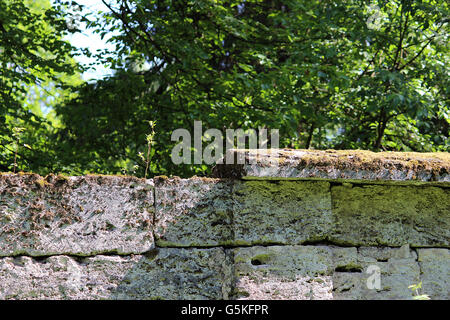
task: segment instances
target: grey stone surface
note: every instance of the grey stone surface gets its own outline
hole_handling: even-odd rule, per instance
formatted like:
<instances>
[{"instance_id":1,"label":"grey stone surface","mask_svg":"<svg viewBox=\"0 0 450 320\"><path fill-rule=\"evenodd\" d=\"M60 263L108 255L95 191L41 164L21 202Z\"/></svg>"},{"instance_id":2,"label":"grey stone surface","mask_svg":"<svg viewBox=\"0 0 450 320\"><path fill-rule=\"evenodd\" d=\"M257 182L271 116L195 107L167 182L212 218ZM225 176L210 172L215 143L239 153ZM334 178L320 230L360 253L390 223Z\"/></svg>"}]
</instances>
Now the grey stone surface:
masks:
<instances>
[{"instance_id":1,"label":"grey stone surface","mask_svg":"<svg viewBox=\"0 0 450 320\"><path fill-rule=\"evenodd\" d=\"M358 258L358 252L357 248L353 247L332 247L332 252L333 254L332 258L333 260L333 264L335 271L343 271L350 272L355 270L360 271L362 267Z\"/></svg>"},{"instance_id":2,"label":"grey stone surface","mask_svg":"<svg viewBox=\"0 0 450 320\"><path fill-rule=\"evenodd\" d=\"M238 278L238 280L235 285L235 294L234 298L237 300L330 300L333 298L332 293L332 276L326 276L306 277L298 276L293 279L285 279L281 277L270 275L249 276L245 275Z\"/></svg>"},{"instance_id":3,"label":"grey stone surface","mask_svg":"<svg viewBox=\"0 0 450 320\"><path fill-rule=\"evenodd\" d=\"M418 283L420 280L420 270L417 262L413 260L398 260L400 261L379 262L375 262L365 267L362 272L337 272L332 275L333 289L333 298L339 300L409 300L413 298L411 291L408 286ZM375 276L375 269L369 269L369 266L375 266L379 268L380 272L380 285L379 289L375 288L370 289L367 282L372 283L371 276Z\"/></svg>"},{"instance_id":4,"label":"grey stone surface","mask_svg":"<svg viewBox=\"0 0 450 320\"><path fill-rule=\"evenodd\" d=\"M35 256L63 254L89 255L116 252L121 254L146 252L153 247L152 225L153 215L153 181L129 177L101 176L67 177L50 175L45 179L37 175L0 175L0 256L7 256L24 254Z\"/></svg>"},{"instance_id":5,"label":"grey stone surface","mask_svg":"<svg viewBox=\"0 0 450 320\"><path fill-rule=\"evenodd\" d=\"M333 287L333 298L340 300L410 300L413 296L411 291L408 286L419 283L420 279L420 270L418 262L416 260L417 256L414 251L410 249L408 245L397 248L388 248L366 247L358 248L357 263L357 268L344 272L338 268L332 277ZM379 287L377 287L376 277L379 276Z\"/></svg>"},{"instance_id":6,"label":"grey stone surface","mask_svg":"<svg viewBox=\"0 0 450 320\"><path fill-rule=\"evenodd\" d=\"M68 256L58 255L39 260L29 257L5 257L0 259L0 299L14 300L71 299L107 299L111 297L126 275L144 258L140 255L123 257L119 256L105 256L99 255L82 259L76 259Z\"/></svg>"},{"instance_id":7,"label":"grey stone surface","mask_svg":"<svg viewBox=\"0 0 450 320\"><path fill-rule=\"evenodd\" d=\"M413 185L409 186L298 180L240 180L197 178L186 179L158 177L152 180L123 177L101 176L69 177L51 175L45 178L31 174L0 174L0 299L412 299L413 295L408 286L423 282L420 294L427 294L433 299L449 299L450 285L450 189L433 185ZM376 276L379 269L380 288L369 288Z\"/></svg>"},{"instance_id":8,"label":"grey stone surface","mask_svg":"<svg viewBox=\"0 0 450 320\"><path fill-rule=\"evenodd\" d=\"M351 179L355 180L390 181L441 182L446 185L450 185L450 153L379 152L377 153L361 150L302 150L278 149L259 150L253 149L231 149L229 159L245 159L240 165L236 160L233 164L217 164L213 171L216 177L222 177L293 178Z\"/></svg>"},{"instance_id":9,"label":"grey stone surface","mask_svg":"<svg viewBox=\"0 0 450 320\"><path fill-rule=\"evenodd\" d=\"M233 239L232 211L233 207L231 194L232 182L215 179L198 178L184 179L160 179L156 179L155 199L156 197L155 231L156 242L160 246L211 246L231 243Z\"/></svg>"},{"instance_id":10,"label":"grey stone surface","mask_svg":"<svg viewBox=\"0 0 450 320\"><path fill-rule=\"evenodd\" d=\"M333 299L333 277L337 269L348 272L359 271L363 268L358 262L357 249L353 247L344 248L332 246L295 246L257 246L233 249L235 268L235 289L233 298L242 299L307 300L324 300Z\"/></svg>"},{"instance_id":11,"label":"grey stone surface","mask_svg":"<svg viewBox=\"0 0 450 320\"><path fill-rule=\"evenodd\" d=\"M402 246L397 248L385 247L358 247L358 260L362 262L368 262L366 263L375 262L386 262L390 260L399 259L410 259L417 260L417 254L415 250L412 250L408 244Z\"/></svg>"},{"instance_id":12,"label":"grey stone surface","mask_svg":"<svg viewBox=\"0 0 450 320\"><path fill-rule=\"evenodd\" d=\"M327 247L311 246L271 246L267 247L253 246L254 247L233 249L235 265L235 289L232 298L239 299L300 300L321 299L332 299L332 286L331 277L333 270L333 250Z\"/></svg>"},{"instance_id":13,"label":"grey stone surface","mask_svg":"<svg viewBox=\"0 0 450 320\"><path fill-rule=\"evenodd\" d=\"M313 241L324 240L331 229L332 225L330 186L328 182L288 181L243 181L235 183L233 191L235 203L234 210L234 236L235 244L300 244L306 241Z\"/></svg>"},{"instance_id":14,"label":"grey stone surface","mask_svg":"<svg viewBox=\"0 0 450 320\"><path fill-rule=\"evenodd\" d=\"M350 247L346 248L331 246L271 246L267 247L255 246L254 247L234 249L235 269L235 290L232 298L241 299L339 299L356 299L360 300L371 299L412 299L413 295L408 286L418 283L420 279L420 269L414 251L407 246L399 248L358 248ZM376 286L375 278L377 271L379 276L379 287Z\"/></svg>"},{"instance_id":15,"label":"grey stone surface","mask_svg":"<svg viewBox=\"0 0 450 320\"><path fill-rule=\"evenodd\" d=\"M445 300L450 300L450 252L448 249L440 248L433 248L429 249L418 249L418 259L421 271L422 289L420 294L428 294L432 300L438 299Z\"/></svg>"},{"instance_id":16,"label":"grey stone surface","mask_svg":"<svg viewBox=\"0 0 450 320\"><path fill-rule=\"evenodd\" d=\"M379 245L390 246L400 246L406 243L416 247L450 247L450 189L433 187L381 186L370 185L362 186L333 186L331 193L333 205L332 209L334 221L333 229L329 239L337 243L343 243L349 245L375 246Z\"/></svg>"},{"instance_id":17,"label":"grey stone surface","mask_svg":"<svg viewBox=\"0 0 450 320\"><path fill-rule=\"evenodd\" d=\"M79 258L75 259L68 256L54 256L39 260L29 257L10 257L0 258L0 299L158 299L226 299L231 289L232 264L229 257L224 250L219 248L207 249L182 249L164 248L146 255L116 256L108 256L98 255L94 257Z\"/></svg>"}]
</instances>

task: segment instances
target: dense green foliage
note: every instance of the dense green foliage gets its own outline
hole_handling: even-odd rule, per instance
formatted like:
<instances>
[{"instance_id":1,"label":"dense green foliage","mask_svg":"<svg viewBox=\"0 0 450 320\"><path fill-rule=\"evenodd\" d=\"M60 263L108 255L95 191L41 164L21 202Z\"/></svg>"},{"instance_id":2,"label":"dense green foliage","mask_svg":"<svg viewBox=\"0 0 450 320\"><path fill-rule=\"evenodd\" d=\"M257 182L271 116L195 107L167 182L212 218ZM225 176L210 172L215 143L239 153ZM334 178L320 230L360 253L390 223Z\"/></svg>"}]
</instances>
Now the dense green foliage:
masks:
<instances>
[{"instance_id":1,"label":"dense green foliage","mask_svg":"<svg viewBox=\"0 0 450 320\"><path fill-rule=\"evenodd\" d=\"M156 132L151 165L151 174L174 174L183 175L202 174L210 170L205 166L173 165L169 155L175 143L170 140L171 132L179 127L192 131L194 120L202 120L204 128L259 128L280 129L282 147L323 149L327 148L414 151L448 151L450 115L449 104L449 54L448 27L449 7L447 1L411 1L405 0L373 1L370 8L367 1L271 0L224 1L220 0L177 1L161 0L103 0L109 10L101 14L101 19L92 19L87 25L103 35L110 34L117 50L98 54L98 60L115 68L114 76L73 88L74 94L53 106L61 125L44 134L49 137L26 152L30 158L45 149L47 156L44 161L31 161L23 169L41 172L60 171L76 174L88 172L144 174L145 166L138 154L147 150L146 136L149 132L148 120L156 120ZM61 43L58 32L52 33L51 42L38 40L48 36L29 26L27 30L36 34L30 44L52 54L53 60L36 62L25 54L23 65L42 74L64 71L67 44ZM7 95L2 83L27 83L30 72L18 71L15 76L9 67L8 74L2 71L1 105L9 105L14 118L25 119L18 110L27 115L27 108L16 95ZM1 64L10 63L22 48L2 36L0 47L15 51ZM41 18L55 30L63 31L56 14ZM0 13L1 25L7 25L13 15ZM36 136L35 128L29 126L25 132ZM4 167L12 160L3 158L0 163ZM5 138L8 132L0 133Z\"/></svg>"},{"instance_id":2,"label":"dense green foliage","mask_svg":"<svg viewBox=\"0 0 450 320\"><path fill-rule=\"evenodd\" d=\"M14 171L14 158L18 159L17 163L18 169L47 172L53 169L53 159L51 155L55 146L48 138L57 129L58 123L50 107L74 96L65 88L69 84L81 83L80 78L76 73L78 69L71 57L73 49L71 45L61 39L68 32L66 22L62 14L61 7L52 7L49 0L36 1L30 0L0 0L0 156L0 170L7 171Z\"/></svg>"}]
</instances>

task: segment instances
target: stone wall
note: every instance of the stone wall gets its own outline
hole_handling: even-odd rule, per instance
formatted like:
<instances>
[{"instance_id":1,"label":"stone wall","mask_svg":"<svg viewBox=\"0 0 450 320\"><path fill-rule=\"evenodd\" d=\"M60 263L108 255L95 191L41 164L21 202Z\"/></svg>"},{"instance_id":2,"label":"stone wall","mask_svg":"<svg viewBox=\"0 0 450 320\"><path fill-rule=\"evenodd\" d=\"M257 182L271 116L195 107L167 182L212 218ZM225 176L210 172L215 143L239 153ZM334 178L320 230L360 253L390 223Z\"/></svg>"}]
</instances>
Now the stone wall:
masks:
<instances>
[{"instance_id":1,"label":"stone wall","mask_svg":"<svg viewBox=\"0 0 450 320\"><path fill-rule=\"evenodd\" d=\"M355 179L343 176L325 177L275 176L258 163L250 167L231 168L233 178L193 178L187 179L158 177L148 180L118 176L95 176L69 177L50 175L44 178L33 174L0 174L0 299L413 299L409 286L423 281L422 292L434 299L450 299L450 187L442 170L432 180L424 180L425 173L412 181L389 179ZM367 285L379 272L380 287ZM444 161L440 167L445 169L448 164Z\"/></svg>"}]
</instances>

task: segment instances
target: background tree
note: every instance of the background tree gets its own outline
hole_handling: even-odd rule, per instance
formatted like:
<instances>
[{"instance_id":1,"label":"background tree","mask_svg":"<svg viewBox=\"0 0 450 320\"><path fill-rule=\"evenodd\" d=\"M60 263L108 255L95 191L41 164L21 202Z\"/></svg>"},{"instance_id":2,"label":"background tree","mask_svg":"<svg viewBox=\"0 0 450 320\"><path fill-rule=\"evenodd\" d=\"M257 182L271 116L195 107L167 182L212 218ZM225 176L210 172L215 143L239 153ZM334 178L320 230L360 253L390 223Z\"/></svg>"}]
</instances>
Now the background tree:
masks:
<instances>
[{"instance_id":1,"label":"background tree","mask_svg":"<svg viewBox=\"0 0 450 320\"><path fill-rule=\"evenodd\" d=\"M366 6L367 1L111 1L103 0L109 11L103 14L103 20L89 24L100 33L120 33L111 40L116 44L117 59L104 60L118 70L113 78L85 86L77 99L57 109L66 127L61 132L63 142L70 131L73 150L89 150L76 159L88 170L115 172L139 163L136 155L145 149L146 120L158 120L153 172L187 175L205 172L205 166L173 166L170 160L170 132L179 127L192 129L194 120L202 120L207 127L222 128L279 128L283 146L298 148L358 148L380 150L448 151L449 112L448 105L448 4L444 1L377 1L378 8Z\"/></svg>"},{"instance_id":2,"label":"background tree","mask_svg":"<svg viewBox=\"0 0 450 320\"><path fill-rule=\"evenodd\" d=\"M99 19L91 19L86 25L103 36L113 35L109 41L115 45L115 51L104 50L97 55L98 61L115 69L113 76L91 83L81 84L74 95L53 106L59 126L50 139L52 146L47 149L53 160L45 160L39 170L63 171L74 174L90 172L145 174L145 165L139 155L147 150L148 120L156 120L154 144L151 156L150 174L176 174L184 176L208 173L210 168L200 165L175 166L171 161L170 153L175 143L169 140L172 131L178 128L192 129L194 120L201 120L205 128L267 128L280 130L282 147L323 149L327 148L414 151L449 151L449 87L448 2L441 0L339 1L307 0L194 0L102 0L108 9Z\"/></svg>"},{"instance_id":3,"label":"background tree","mask_svg":"<svg viewBox=\"0 0 450 320\"><path fill-rule=\"evenodd\" d=\"M16 158L17 169L34 170L45 173L52 170L54 159L52 155L55 146L49 142L49 134L57 128L58 124L51 106L73 96L67 89L68 84L82 83L77 67L71 55L74 48L63 38L69 31L60 6L51 6L50 1L14 0L0 0L0 156L0 169L5 171L12 170L14 165L13 158Z\"/></svg>"}]
</instances>

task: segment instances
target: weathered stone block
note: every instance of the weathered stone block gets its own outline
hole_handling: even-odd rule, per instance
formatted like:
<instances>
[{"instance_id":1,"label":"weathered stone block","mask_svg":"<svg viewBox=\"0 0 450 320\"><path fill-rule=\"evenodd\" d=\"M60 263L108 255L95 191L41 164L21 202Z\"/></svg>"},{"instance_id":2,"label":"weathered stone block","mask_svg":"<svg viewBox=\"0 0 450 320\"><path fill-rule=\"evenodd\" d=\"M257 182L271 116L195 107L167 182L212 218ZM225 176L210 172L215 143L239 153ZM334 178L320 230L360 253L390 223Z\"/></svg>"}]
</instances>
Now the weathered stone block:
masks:
<instances>
[{"instance_id":1,"label":"weathered stone block","mask_svg":"<svg viewBox=\"0 0 450 320\"><path fill-rule=\"evenodd\" d=\"M236 244L300 244L307 241L313 241L324 240L331 229L332 225L330 186L328 182L308 181L243 181L235 183L233 192L235 201L234 212L234 229L235 235L234 239Z\"/></svg>"},{"instance_id":2,"label":"weathered stone block","mask_svg":"<svg viewBox=\"0 0 450 320\"><path fill-rule=\"evenodd\" d=\"M333 299L340 300L408 300L413 298L411 291L408 286L418 283L420 275L420 271L417 263L411 260L400 262L376 262L372 264L380 268L381 275L380 278L380 289L368 287L368 281L372 283L370 277L374 275L374 269L364 268L362 272L337 272L332 275L333 289Z\"/></svg>"},{"instance_id":3,"label":"weathered stone block","mask_svg":"<svg viewBox=\"0 0 450 320\"><path fill-rule=\"evenodd\" d=\"M117 256L104 256L100 255L83 259L60 255L37 260L33 258L24 256L15 258L7 257L0 259L0 299L35 300L50 299L54 300L67 299L109 299L123 279L139 262L143 257L138 255L125 257Z\"/></svg>"},{"instance_id":4,"label":"weathered stone block","mask_svg":"<svg viewBox=\"0 0 450 320\"><path fill-rule=\"evenodd\" d=\"M252 273L269 274L274 274L288 278L295 278L296 274L312 276L323 275L330 275L333 271L333 253L331 247L321 246L303 246L295 245L293 246L257 246L238 248L233 249L236 275L240 275Z\"/></svg>"},{"instance_id":5,"label":"weathered stone block","mask_svg":"<svg viewBox=\"0 0 450 320\"><path fill-rule=\"evenodd\" d=\"M398 248L384 247L358 247L358 261L369 263L374 262L386 262L390 260L408 259L417 260L417 253L411 249L409 245L404 245Z\"/></svg>"},{"instance_id":6,"label":"weathered stone block","mask_svg":"<svg viewBox=\"0 0 450 320\"><path fill-rule=\"evenodd\" d=\"M123 278L113 297L119 299L201 299L228 299L231 291L232 279L232 260L223 248L199 249L161 248L153 260L144 259Z\"/></svg>"},{"instance_id":7,"label":"weathered stone block","mask_svg":"<svg viewBox=\"0 0 450 320\"><path fill-rule=\"evenodd\" d=\"M118 256L99 256L75 259L67 256L54 256L40 260L29 257L13 257L0 258L0 299L227 299L231 288L232 265L229 257L223 249L175 249L164 248L146 255Z\"/></svg>"},{"instance_id":8,"label":"weathered stone block","mask_svg":"<svg viewBox=\"0 0 450 320\"><path fill-rule=\"evenodd\" d=\"M273 275L266 275L264 276L243 276L239 277L235 285L234 299L241 300L328 300L332 299L332 276L327 276L307 277L298 276L294 279L287 280Z\"/></svg>"},{"instance_id":9,"label":"weathered stone block","mask_svg":"<svg viewBox=\"0 0 450 320\"><path fill-rule=\"evenodd\" d=\"M431 248L429 249L418 249L418 259L421 271L422 288L421 293L429 295L431 299L435 299L450 300L450 250L442 248Z\"/></svg>"},{"instance_id":10,"label":"weathered stone block","mask_svg":"<svg viewBox=\"0 0 450 320\"><path fill-rule=\"evenodd\" d=\"M448 186L450 182L450 158L449 153L443 152L426 153L406 152L373 152L362 150L320 150L260 149L232 149L227 151L231 159L243 159L242 164L219 164L212 170L216 177L232 177L283 178L314 178L329 179L402 182L408 181L420 184L424 182Z\"/></svg>"},{"instance_id":11,"label":"weathered stone block","mask_svg":"<svg viewBox=\"0 0 450 320\"><path fill-rule=\"evenodd\" d=\"M0 256L25 254L35 256L64 254L89 255L115 252L121 254L146 252L153 247L152 227L153 213L153 181L127 177L101 176L67 177L50 175L45 179L37 175L0 175Z\"/></svg>"},{"instance_id":12,"label":"weathered stone block","mask_svg":"<svg viewBox=\"0 0 450 320\"><path fill-rule=\"evenodd\" d=\"M333 265L336 271L345 271L349 272L357 270L358 272L363 268L359 262L358 257L358 253L357 248L353 247L331 247L333 255Z\"/></svg>"},{"instance_id":13,"label":"weathered stone block","mask_svg":"<svg viewBox=\"0 0 450 320\"><path fill-rule=\"evenodd\" d=\"M350 248L337 252L334 248L322 246L271 246L267 247L256 246L252 247L233 249L235 266L235 287L234 298L241 299L289 299L293 300L316 299L332 299L332 275L337 265L345 265L356 259L356 248Z\"/></svg>"},{"instance_id":14,"label":"weathered stone block","mask_svg":"<svg viewBox=\"0 0 450 320\"><path fill-rule=\"evenodd\" d=\"M330 240L349 245L360 245L367 246L375 245L398 246L409 244L413 246L450 246L450 189L430 187L382 186L368 185L358 186L347 185L349 186L334 186L331 190L333 205L333 212L334 224Z\"/></svg>"},{"instance_id":15,"label":"weathered stone block","mask_svg":"<svg viewBox=\"0 0 450 320\"><path fill-rule=\"evenodd\" d=\"M232 296L237 299L402 299L412 299L412 294L408 286L419 282L420 270L413 252L408 246L398 249L371 248L360 253L353 247L346 248L330 246L274 246L264 247L257 246L253 247L233 249L235 266L235 290ZM375 272L374 266L379 272L380 287L376 288L374 280Z\"/></svg>"},{"instance_id":16,"label":"weathered stone block","mask_svg":"<svg viewBox=\"0 0 450 320\"><path fill-rule=\"evenodd\" d=\"M342 299L359 300L387 300L412 299L412 293L408 286L419 282L420 274L420 269L416 259L416 253L410 249L408 245L399 248L387 248L365 247L358 248L357 264L358 268L353 270L349 269L345 272L341 269L337 269L332 278L333 286L333 298L338 300Z\"/></svg>"},{"instance_id":17,"label":"weathered stone block","mask_svg":"<svg viewBox=\"0 0 450 320\"><path fill-rule=\"evenodd\" d=\"M231 189L231 182L217 179L207 179L201 178L181 179L157 179L155 193L156 203L155 226L155 236L158 246L211 246L231 243L233 239L233 221Z\"/></svg>"}]
</instances>

